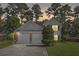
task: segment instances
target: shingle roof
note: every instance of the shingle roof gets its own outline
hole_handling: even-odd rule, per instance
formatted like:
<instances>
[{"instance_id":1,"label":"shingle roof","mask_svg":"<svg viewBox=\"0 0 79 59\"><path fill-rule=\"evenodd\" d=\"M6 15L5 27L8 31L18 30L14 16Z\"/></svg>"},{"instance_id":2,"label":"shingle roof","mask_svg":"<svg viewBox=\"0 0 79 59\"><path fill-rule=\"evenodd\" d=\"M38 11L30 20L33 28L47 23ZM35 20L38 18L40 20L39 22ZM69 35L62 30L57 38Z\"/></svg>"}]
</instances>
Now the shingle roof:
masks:
<instances>
[{"instance_id":1,"label":"shingle roof","mask_svg":"<svg viewBox=\"0 0 79 59\"><path fill-rule=\"evenodd\" d=\"M43 23L45 24L42 25L52 25L56 24L61 25L61 24L58 20L54 19L51 19L49 20Z\"/></svg>"},{"instance_id":2,"label":"shingle roof","mask_svg":"<svg viewBox=\"0 0 79 59\"><path fill-rule=\"evenodd\" d=\"M34 30L38 31L43 29L43 27L37 24L31 20L27 22L16 30L14 31L32 31L30 30L34 31L36 31Z\"/></svg>"}]
</instances>

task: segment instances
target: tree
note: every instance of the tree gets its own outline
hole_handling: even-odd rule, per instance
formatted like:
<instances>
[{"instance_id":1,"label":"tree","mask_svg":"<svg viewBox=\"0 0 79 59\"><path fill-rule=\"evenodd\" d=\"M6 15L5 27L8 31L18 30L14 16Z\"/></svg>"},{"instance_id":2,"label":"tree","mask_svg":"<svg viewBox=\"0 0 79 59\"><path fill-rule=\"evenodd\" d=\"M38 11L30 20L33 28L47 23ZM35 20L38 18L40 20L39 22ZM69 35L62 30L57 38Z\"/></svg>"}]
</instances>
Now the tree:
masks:
<instances>
[{"instance_id":1,"label":"tree","mask_svg":"<svg viewBox=\"0 0 79 59\"><path fill-rule=\"evenodd\" d=\"M64 23L66 19L66 16L71 12L71 8L68 4L64 5L62 5L59 3L53 3L50 5L52 6L47 9L47 13L54 15L54 17L58 19L61 23Z\"/></svg>"},{"instance_id":2,"label":"tree","mask_svg":"<svg viewBox=\"0 0 79 59\"><path fill-rule=\"evenodd\" d=\"M66 21L63 25L64 25L63 29L65 35L66 34L69 32L71 21L70 20Z\"/></svg>"},{"instance_id":3,"label":"tree","mask_svg":"<svg viewBox=\"0 0 79 59\"><path fill-rule=\"evenodd\" d=\"M7 15L14 16L19 16L21 19L21 24L23 19L24 18L28 18L26 17L30 15L28 14L27 13L29 9L30 8L26 5L28 4L22 3L10 3L9 2L8 7L5 8L5 13L6 11Z\"/></svg>"},{"instance_id":4,"label":"tree","mask_svg":"<svg viewBox=\"0 0 79 59\"><path fill-rule=\"evenodd\" d=\"M78 34L79 32L79 18L76 18L73 23L74 28L75 26L74 31L75 29L77 33L75 34Z\"/></svg>"},{"instance_id":5,"label":"tree","mask_svg":"<svg viewBox=\"0 0 79 59\"><path fill-rule=\"evenodd\" d=\"M48 27L44 27L43 32L43 40L42 41L43 43L48 45L53 44L53 30L51 25L46 26Z\"/></svg>"},{"instance_id":6,"label":"tree","mask_svg":"<svg viewBox=\"0 0 79 59\"><path fill-rule=\"evenodd\" d=\"M79 17L79 6L76 6L74 9L75 15L78 19Z\"/></svg>"},{"instance_id":7,"label":"tree","mask_svg":"<svg viewBox=\"0 0 79 59\"><path fill-rule=\"evenodd\" d=\"M2 8L0 3L0 32L4 31L3 30L4 22L1 18L4 13L3 9Z\"/></svg>"},{"instance_id":8,"label":"tree","mask_svg":"<svg viewBox=\"0 0 79 59\"><path fill-rule=\"evenodd\" d=\"M1 17L4 13L3 9L0 4L0 19L1 21Z\"/></svg>"},{"instance_id":9,"label":"tree","mask_svg":"<svg viewBox=\"0 0 79 59\"><path fill-rule=\"evenodd\" d=\"M16 7L17 5L17 9L18 15L19 13L22 20L25 16L26 18L27 13L25 12L28 12L29 8L26 3L15 3Z\"/></svg>"},{"instance_id":10,"label":"tree","mask_svg":"<svg viewBox=\"0 0 79 59\"><path fill-rule=\"evenodd\" d=\"M55 17L55 14L58 8L62 6L61 5L60 3L52 3L50 7L49 7L46 12L49 16L49 14L53 14Z\"/></svg>"},{"instance_id":11,"label":"tree","mask_svg":"<svg viewBox=\"0 0 79 59\"><path fill-rule=\"evenodd\" d=\"M35 16L36 20L37 23L37 19L38 20L40 16L42 16L41 8L40 8L39 4L34 4L32 8L34 16Z\"/></svg>"},{"instance_id":12,"label":"tree","mask_svg":"<svg viewBox=\"0 0 79 59\"><path fill-rule=\"evenodd\" d=\"M5 31L7 34L11 33L19 27L20 25L19 19L15 16L8 16L8 18L5 25L6 29L5 27Z\"/></svg>"},{"instance_id":13,"label":"tree","mask_svg":"<svg viewBox=\"0 0 79 59\"><path fill-rule=\"evenodd\" d=\"M59 7L60 13L62 11L67 15L71 10L71 6L70 6L67 4L65 5L60 8Z\"/></svg>"},{"instance_id":14,"label":"tree","mask_svg":"<svg viewBox=\"0 0 79 59\"><path fill-rule=\"evenodd\" d=\"M57 9L55 16L56 14L57 18L59 18L61 23L64 23L65 22L67 18L65 17L69 15L71 11L71 7L67 4L65 5L60 8L58 8L58 11Z\"/></svg>"},{"instance_id":15,"label":"tree","mask_svg":"<svg viewBox=\"0 0 79 59\"><path fill-rule=\"evenodd\" d=\"M29 20L33 20L33 14L32 10L28 10L25 14L26 15L26 19Z\"/></svg>"},{"instance_id":16,"label":"tree","mask_svg":"<svg viewBox=\"0 0 79 59\"><path fill-rule=\"evenodd\" d=\"M4 10L6 14L7 12L7 15L12 16L17 16L17 11L14 3L8 3L8 5Z\"/></svg>"},{"instance_id":17,"label":"tree","mask_svg":"<svg viewBox=\"0 0 79 59\"><path fill-rule=\"evenodd\" d=\"M51 9L55 11L56 10L58 10L56 9L62 5L59 3L52 3L51 5Z\"/></svg>"},{"instance_id":18,"label":"tree","mask_svg":"<svg viewBox=\"0 0 79 59\"><path fill-rule=\"evenodd\" d=\"M76 6L74 9L75 14L78 14L79 12L79 6Z\"/></svg>"}]
</instances>

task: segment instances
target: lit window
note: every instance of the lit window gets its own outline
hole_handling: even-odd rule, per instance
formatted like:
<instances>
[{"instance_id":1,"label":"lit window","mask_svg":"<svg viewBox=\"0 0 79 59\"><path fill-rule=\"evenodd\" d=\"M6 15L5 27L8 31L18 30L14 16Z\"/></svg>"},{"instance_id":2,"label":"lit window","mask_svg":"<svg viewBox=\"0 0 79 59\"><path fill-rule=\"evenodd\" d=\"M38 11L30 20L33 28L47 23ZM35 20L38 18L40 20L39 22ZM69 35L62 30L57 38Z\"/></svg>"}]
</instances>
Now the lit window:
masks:
<instances>
[{"instance_id":1,"label":"lit window","mask_svg":"<svg viewBox=\"0 0 79 59\"><path fill-rule=\"evenodd\" d=\"M20 36L22 34L19 32L17 32L17 35Z\"/></svg>"},{"instance_id":2,"label":"lit window","mask_svg":"<svg viewBox=\"0 0 79 59\"><path fill-rule=\"evenodd\" d=\"M53 31L58 31L58 25L52 25Z\"/></svg>"},{"instance_id":3,"label":"lit window","mask_svg":"<svg viewBox=\"0 0 79 59\"><path fill-rule=\"evenodd\" d=\"M58 35L54 35L54 40L57 41L58 39Z\"/></svg>"}]
</instances>

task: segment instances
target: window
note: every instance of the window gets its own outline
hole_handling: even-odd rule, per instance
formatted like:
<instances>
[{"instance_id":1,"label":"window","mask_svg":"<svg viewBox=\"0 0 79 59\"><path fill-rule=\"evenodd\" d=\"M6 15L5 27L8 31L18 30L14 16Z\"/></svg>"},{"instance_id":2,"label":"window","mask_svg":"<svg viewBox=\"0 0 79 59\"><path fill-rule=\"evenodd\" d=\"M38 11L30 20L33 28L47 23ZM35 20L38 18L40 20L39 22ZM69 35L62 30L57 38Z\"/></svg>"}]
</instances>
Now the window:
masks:
<instances>
[{"instance_id":1,"label":"window","mask_svg":"<svg viewBox=\"0 0 79 59\"><path fill-rule=\"evenodd\" d=\"M57 41L58 39L58 35L54 35L54 40Z\"/></svg>"},{"instance_id":2,"label":"window","mask_svg":"<svg viewBox=\"0 0 79 59\"><path fill-rule=\"evenodd\" d=\"M58 25L52 25L53 32L54 31L58 31Z\"/></svg>"}]
</instances>

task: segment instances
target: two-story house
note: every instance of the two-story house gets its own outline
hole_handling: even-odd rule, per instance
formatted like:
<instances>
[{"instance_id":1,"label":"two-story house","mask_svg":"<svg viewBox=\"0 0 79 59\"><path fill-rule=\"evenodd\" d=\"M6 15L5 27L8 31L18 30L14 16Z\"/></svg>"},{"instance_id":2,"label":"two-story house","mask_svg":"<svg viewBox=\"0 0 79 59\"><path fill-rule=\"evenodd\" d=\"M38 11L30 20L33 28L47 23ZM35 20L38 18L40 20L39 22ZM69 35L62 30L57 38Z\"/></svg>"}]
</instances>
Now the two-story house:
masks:
<instances>
[{"instance_id":1,"label":"two-story house","mask_svg":"<svg viewBox=\"0 0 79 59\"><path fill-rule=\"evenodd\" d=\"M55 41L60 40L61 40L61 32L62 24L57 20L52 18L52 20L51 18L48 22L47 20L43 25L45 26L50 25L52 25L52 28L54 32L54 40L57 40Z\"/></svg>"}]
</instances>

